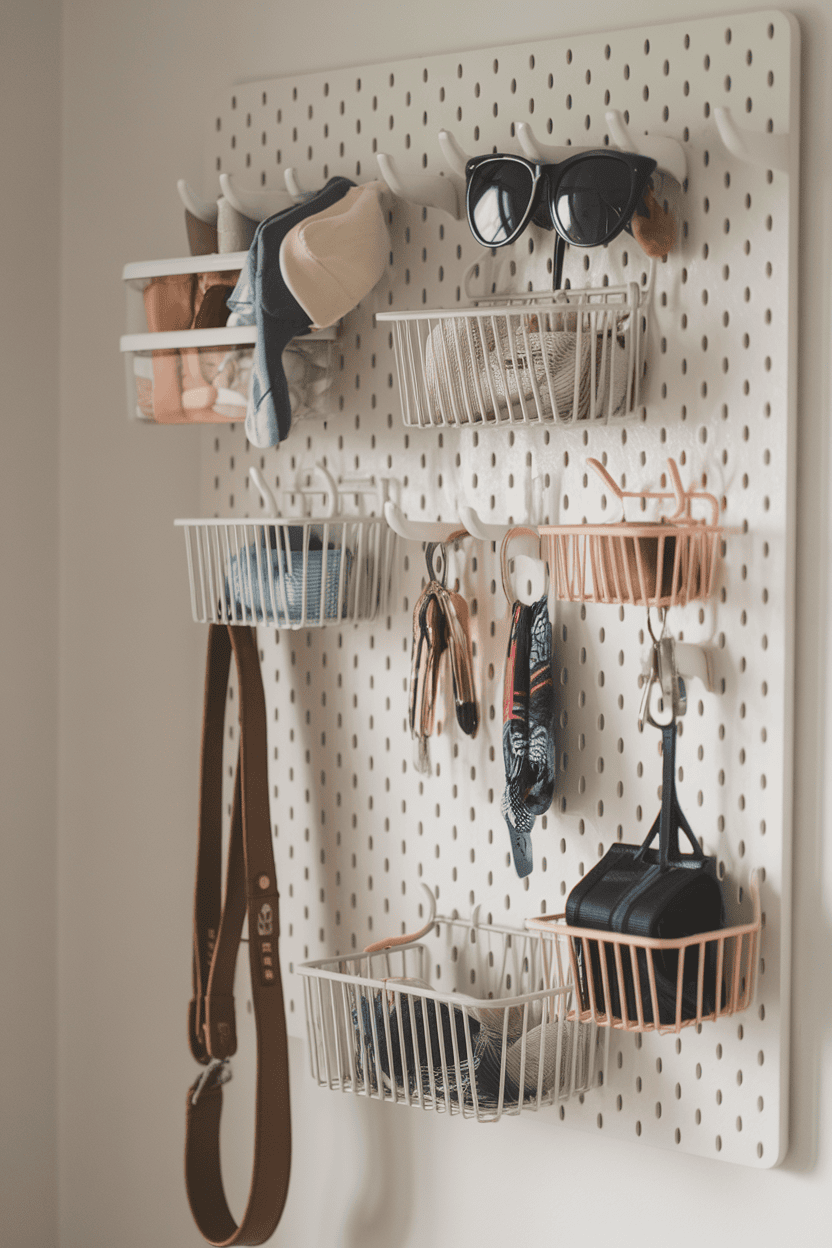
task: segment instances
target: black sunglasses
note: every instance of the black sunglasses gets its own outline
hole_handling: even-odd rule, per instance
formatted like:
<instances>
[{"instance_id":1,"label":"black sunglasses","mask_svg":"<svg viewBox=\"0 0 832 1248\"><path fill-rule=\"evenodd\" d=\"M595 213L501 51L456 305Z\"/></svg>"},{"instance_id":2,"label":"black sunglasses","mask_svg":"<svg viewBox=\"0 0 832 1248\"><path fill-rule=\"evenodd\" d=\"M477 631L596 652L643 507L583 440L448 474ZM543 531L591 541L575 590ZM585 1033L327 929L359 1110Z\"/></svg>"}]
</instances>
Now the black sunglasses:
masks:
<instances>
[{"instance_id":1,"label":"black sunglasses","mask_svg":"<svg viewBox=\"0 0 832 1248\"><path fill-rule=\"evenodd\" d=\"M607 244L629 225L658 163L651 158L612 149L600 149L578 153L557 164L534 162L513 154L497 154L474 157L466 163L466 208L470 230L480 244L489 248L505 246L516 240L530 221L547 229L555 229L562 240L580 248Z\"/></svg>"}]
</instances>

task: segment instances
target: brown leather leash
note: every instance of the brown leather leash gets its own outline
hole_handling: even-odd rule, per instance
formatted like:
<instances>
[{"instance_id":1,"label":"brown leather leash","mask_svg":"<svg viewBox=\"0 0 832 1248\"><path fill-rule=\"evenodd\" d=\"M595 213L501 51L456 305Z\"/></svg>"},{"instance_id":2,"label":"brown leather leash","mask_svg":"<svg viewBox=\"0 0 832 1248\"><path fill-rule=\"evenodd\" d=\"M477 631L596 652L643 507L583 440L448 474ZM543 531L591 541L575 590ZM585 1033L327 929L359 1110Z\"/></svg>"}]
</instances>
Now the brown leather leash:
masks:
<instances>
[{"instance_id":1,"label":"brown leather leash","mask_svg":"<svg viewBox=\"0 0 832 1248\"><path fill-rule=\"evenodd\" d=\"M193 993L188 1020L191 1053L206 1068L187 1092L185 1174L189 1205L200 1232L211 1245L260 1245L270 1237L279 1223L288 1190L291 1142L287 1036L278 950L279 929L278 896L269 811L265 703L254 629L211 624L209 632L201 758L201 778L194 918ZM229 1059L237 1049L233 988L237 955L246 914L253 1012L256 1026L257 1066L254 1163L248 1203L240 1225L236 1224L227 1204L222 1181L219 1140L223 1085L230 1077ZM224 902L221 898L222 786L222 751L225 708L232 650L238 674L240 742L234 788Z\"/></svg>"}]
</instances>

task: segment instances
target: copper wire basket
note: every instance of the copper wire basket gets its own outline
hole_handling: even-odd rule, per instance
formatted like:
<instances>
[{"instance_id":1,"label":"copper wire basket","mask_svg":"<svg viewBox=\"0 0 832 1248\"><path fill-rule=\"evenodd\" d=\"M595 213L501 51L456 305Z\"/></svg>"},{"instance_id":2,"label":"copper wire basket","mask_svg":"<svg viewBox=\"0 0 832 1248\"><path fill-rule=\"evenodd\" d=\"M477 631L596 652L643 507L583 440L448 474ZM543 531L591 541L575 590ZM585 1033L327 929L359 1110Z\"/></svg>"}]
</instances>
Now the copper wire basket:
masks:
<instances>
[{"instance_id":1,"label":"copper wire basket","mask_svg":"<svg viewBox=\"0 0 832 1248\"><path fill-rule=\"evenodd\" d=\"M718 526L719 505L713 494L683 489L675 461L668 459L673 492L623 491L596 458L587 461L599 473L608 489L623 503L626 498L639 499L645 507L648 500L676 501L676 509L671 515L652 522L622 522L592 525L540 526L539 533L548 542L548 561L558 597L563 600L665 608L711 597L724 528ZM710 512L709 520L693 517L693 504L705 502Z\"/></svg>"},{"instance_id":2,"label":"copper wire basket","mask_svg":"<svg viewBox=\"0 0 832 1248\"><path fill-rule=\"evenodd\" d=\"M749 882L754 911L751 922L686 937L667 939L640 937L569 925L562 914L526 920L526 927L553 935L552 955L559 961L553 977L577 986L576 998L581 1004L574 1014L575 1019L627 1032L677 1033L686 1027L717 1020L747 1010L754 997L758 971L762 917L758 878L754 871ZM660 959L665 968L669 959L675 959L676 975L675 1006L669 1021L667 1009L662 1010L657 985L657 963ZM691 958L696 958L697 967L695 1008L685 1008L683 981ZM712 1009L705 1006L705 968L709 961L714 965L716 990ZM650 1018L642 1003L647 999L652 1006ZM602 992L598 992L598 977L602 982Z\"/></svg>"}]
</instances>

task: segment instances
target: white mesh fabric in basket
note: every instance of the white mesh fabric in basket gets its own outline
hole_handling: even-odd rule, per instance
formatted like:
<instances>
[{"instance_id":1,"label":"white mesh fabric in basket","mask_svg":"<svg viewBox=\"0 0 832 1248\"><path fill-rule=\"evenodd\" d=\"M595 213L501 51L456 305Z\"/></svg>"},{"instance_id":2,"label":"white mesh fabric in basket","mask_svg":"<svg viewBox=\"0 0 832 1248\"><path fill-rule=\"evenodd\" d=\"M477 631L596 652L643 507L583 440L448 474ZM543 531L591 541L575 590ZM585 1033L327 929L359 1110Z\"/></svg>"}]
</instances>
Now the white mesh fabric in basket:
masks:
<instances>
[{"instance_id":1,"label":"white mesh fabric in basket","mask_svg":"<svg viewBox=\"0 0 832 1248\"><path fill-rule=\"evenodd\" d=\"M542 333L537 313L483 315L477 319L448 318L441 321L430 332L425 347L425 382L433 420L442 420L446 412L462 423L471 417L474 421L490 418L507 406L524 400L538 417L555 416L564 421L595 419L598 415L619 414L625 410L629 370L629 348L619 322L613 332L601 333L587 329L578 334L575 312L546 316Z\"/></svg>"}]
</instances>

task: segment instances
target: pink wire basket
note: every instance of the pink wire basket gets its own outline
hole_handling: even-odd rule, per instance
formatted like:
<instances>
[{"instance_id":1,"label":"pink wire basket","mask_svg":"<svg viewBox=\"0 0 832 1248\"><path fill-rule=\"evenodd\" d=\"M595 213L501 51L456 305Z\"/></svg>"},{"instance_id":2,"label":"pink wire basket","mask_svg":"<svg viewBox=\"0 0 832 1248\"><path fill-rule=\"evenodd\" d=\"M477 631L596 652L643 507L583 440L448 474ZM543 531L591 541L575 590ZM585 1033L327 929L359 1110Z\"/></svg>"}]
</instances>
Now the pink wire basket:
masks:
<instances>
[{"instance_id":1,"label":"pink wire basket","mask_svg":"<svg viewBox=\"0 0 832 1248\"><path fill-rule=\"evenodd\" d=\"M579 1006L574 1012L575 1019L626 1032L678 1033L684 1028L727 1017L748 1009L754 997L758 970L762 916L757 873L752 873L750 888L755 915L748 923L681 938L665 939L634 936L569 925L561 914L526 920L526 927L555 936L552 955L559 961L554 976L575 985ZM669 966L675 968L676 1000L669 1005L659 998L657 969L666 974ZM692 965L696 968L694 1000L682 990ZM709 1005L706 1000L706 979L709 965L716 990Z\"/></svg>"},{"instance_id":2,"label":"pink wire basket","mask_svg":"<svg viewBox=\"0 0 832 1248\"><path fill-rule=\"evenodd\" d=\"M665 608L711 597L724 529L718 525L719 505L713 494L683 489L675 461L668 459L673 492L623 491L596 459L588 461L621 504L627 498L639 499L645 507L647 500L676 500L676 510L670 515L653 522L622 522L592 525L540 526L539 533L548 542L548 561L558 597L562 600ZM693 502L704 502L710 510L709 520L693 517Z\"/></svg>"}]
</instances>

